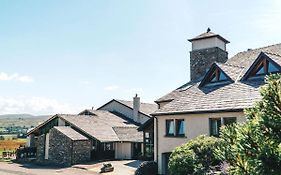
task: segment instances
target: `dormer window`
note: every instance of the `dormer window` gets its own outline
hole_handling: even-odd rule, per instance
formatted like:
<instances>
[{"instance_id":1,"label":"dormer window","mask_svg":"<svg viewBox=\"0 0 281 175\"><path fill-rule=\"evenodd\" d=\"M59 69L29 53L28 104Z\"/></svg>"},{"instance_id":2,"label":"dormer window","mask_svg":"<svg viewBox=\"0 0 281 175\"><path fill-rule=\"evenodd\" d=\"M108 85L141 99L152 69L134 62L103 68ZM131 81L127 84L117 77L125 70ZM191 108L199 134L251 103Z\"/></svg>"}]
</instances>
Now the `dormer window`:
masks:
<instances>
[{"instance_id":1,"label":"dormer window","mask_svg":"<svg viewBox=\"0 0 281 175\"><path fill-rule=\"evenodd\" d=\"M275 65L268 60L266 59L265 59L258 65L260 66L256 66L258 67L253 71L252 76L256 76L268 74L278 72L279 70Z\"/></svg>"},{"instance_id":2,"label":"dormer window","mask_svg":"<svg viewBox=\"0 0 281 175\"><path fill-rule=\"evenodd\" d=\"M221 71L222 70L216 69L211 76L209 80L210 83L213 83L221 81L226 81L227 79L227 78L226 74Z\"/></svg>"},{"instance_id":3,"label":"dormer window","mask_svg":"<svg viewBox=\"0 0 281 175\"><path fill-rule=\"evenodd\" d=\"M231 81L231 79L220 67L219 68L217 64L213 64L210 69L206 74L204 78L201 82L199 86L201 86L215 84L223 82Z\"/></svg>"},{"instance_id":4,"label":"dormer window","mask_svg":"<svg viewBox=\"0 0 281 175\"><path fill-rule=\"evenodd\" d=\"M250 68L245 75L243 79L247 79L253 77L264 77L264 76L272 73L276 73L281 71L280 66L277 64L266 55L267 54L261 53L257 59Z\"/></svg>"}]
</instances>

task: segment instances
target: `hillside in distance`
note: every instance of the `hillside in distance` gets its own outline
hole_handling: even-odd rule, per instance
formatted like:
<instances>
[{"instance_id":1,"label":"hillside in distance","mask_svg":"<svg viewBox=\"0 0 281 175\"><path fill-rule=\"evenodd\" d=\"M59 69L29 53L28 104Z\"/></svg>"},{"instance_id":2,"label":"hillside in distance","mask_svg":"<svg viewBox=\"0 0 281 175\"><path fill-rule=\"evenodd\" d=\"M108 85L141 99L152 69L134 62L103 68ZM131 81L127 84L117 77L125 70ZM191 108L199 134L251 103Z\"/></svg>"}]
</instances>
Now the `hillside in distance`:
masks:
<instances>
[{"instance_id":1,"label":"hillside in distance","mask_svg":"<svg viewBox=\"0 0 281 175\"><path fill-rule=\"evenodd\" d=\"M0 127L24 127L29 128L34 127L45 121L49 118L50 118L50 115L44 115L36 116L28 114L6 114L4 115L0 115Z\"/></svg>"}]
</instances>

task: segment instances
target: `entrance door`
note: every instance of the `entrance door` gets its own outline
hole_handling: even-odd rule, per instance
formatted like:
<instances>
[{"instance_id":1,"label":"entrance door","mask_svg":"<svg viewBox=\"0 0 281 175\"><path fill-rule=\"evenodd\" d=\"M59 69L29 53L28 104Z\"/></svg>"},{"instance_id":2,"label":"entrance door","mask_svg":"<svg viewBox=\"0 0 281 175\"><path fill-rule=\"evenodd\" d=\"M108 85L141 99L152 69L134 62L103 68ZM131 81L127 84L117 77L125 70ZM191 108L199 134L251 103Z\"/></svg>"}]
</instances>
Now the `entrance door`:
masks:
<instances>
[{"instance_id":1,"label":"entrance door","mask_svg":"<svg viewBox=\"0 0 281 175\"><path fill-rule=\"evenodd\" d=\"M138 159L141 154L141 143L132 143L132 159Z\"/></svg>"},{"instance_id":2,"label":"entrance door","mask_svg":"<svg viewBox=\"0 0 281 175\"><path fill-rule=\"evenodd\" d=\"M162 156L162 163L163 171L165 175L169 175L169 173L168 168L169 158L171 154L171 152L167 152L169 153L163 153Z\"/></svg>"}]
</instances>

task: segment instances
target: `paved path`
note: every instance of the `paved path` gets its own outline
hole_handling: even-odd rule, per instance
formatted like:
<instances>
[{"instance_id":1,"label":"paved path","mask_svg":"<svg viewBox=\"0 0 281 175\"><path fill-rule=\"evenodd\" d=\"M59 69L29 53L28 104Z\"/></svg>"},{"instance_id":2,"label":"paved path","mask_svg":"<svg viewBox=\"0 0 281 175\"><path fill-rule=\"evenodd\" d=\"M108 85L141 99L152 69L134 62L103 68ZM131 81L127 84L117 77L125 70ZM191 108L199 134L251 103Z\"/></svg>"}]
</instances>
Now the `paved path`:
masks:
<instances>
[{"instance_id":1,"label":"paved path","mask_svg":"<svg viewBox=\"0 0 281 175\"><path fill-rule=\"evenodd\" d=\"M56 168L40 166L41 167L37 166L28 164L20 164L12 163L0 162L0 175L98 175L98 173L92 172L85 170L75 168L69 167L71 168Z\"/></svg>"},{"instance_id":2,"label":"paved path","mask_svg":"<svg viewBox=\"0 0 281 175\"><path fill-rule=\"evenodd\" d=\"M110 163L113 165L114 169L114 172L102 173L104 175L134 175L134 173L135 171L142 161L136 160L123 160L121 161L113 161L101 162L95 163L95 162L87 164L82 164L73 166L73 167L83 169L85 169L91 172L98 173L100 172L100 169L103 165L103 163Z\"/></svg>"},{"instance_id":3,"label":"paved path","mask_svg":"<svg viewBox=\"0 0 281 175\"><path fill-rule=\"evenodd\" d=\"M0 162L0 175L98 175L100 170L104 162L91 162L87 164L74 165L73 167L65 168L50 167L33 165L34 164L22 164L12 163ZM114 171L112 172L107 173L103 173L103 175L134 175L134 172L141 162L142 161L132 160L127 160L125 161L109 161L106 163L111 163L114 167Z\"/></svg>"}]
</instances>

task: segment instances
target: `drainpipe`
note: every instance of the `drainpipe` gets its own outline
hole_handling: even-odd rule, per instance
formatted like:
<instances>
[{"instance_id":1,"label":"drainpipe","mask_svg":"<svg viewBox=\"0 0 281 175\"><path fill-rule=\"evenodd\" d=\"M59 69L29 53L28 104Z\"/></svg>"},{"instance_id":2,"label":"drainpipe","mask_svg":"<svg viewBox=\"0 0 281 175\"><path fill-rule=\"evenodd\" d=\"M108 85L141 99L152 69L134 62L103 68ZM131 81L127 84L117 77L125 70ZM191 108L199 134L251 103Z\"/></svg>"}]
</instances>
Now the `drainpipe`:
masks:
<instances>
[{"instance_id":1,"label":"drainpipe","mask_svg":"<svg viewBox=\"0 0 281 175\"><path fill-rule=\"evenodd\" d=\"M156 137L156 159L157 165L159 161L158 160L159 157L158 152L158 144L159 146L158 139L159 141L158 136L158 121L157 117L153 117L156 119L156 125L155 123L156 131L155 135Z\"/></svg>"}]
</instances>

